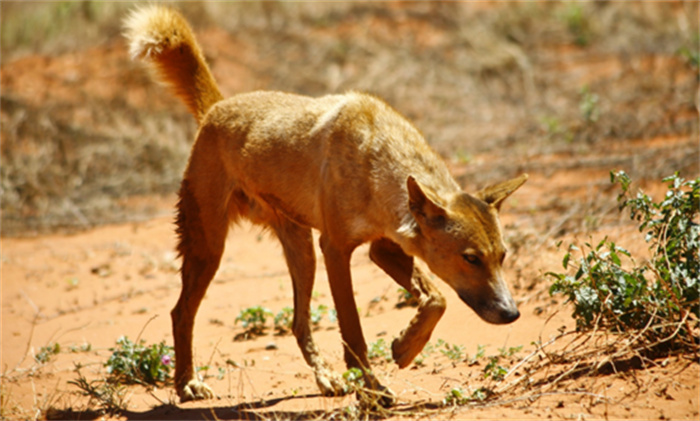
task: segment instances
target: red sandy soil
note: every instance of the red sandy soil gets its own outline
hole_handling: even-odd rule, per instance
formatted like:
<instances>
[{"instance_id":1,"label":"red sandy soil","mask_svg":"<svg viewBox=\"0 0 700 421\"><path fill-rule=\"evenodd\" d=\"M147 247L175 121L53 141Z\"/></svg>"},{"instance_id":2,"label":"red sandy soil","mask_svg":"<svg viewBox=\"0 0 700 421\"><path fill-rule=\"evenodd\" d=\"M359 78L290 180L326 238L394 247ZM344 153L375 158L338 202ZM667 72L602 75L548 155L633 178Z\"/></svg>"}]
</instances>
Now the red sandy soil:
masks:
<instances>
[{"instance_id":1,"label":"red sandy soil","mask_svg":"<svg viewBox=\"0 0 700 421\"><path fill-rule=\"evenodd\" d=\"M164 216L146 222L102 227L76 235L54 235L28 239L4 239L2 255L2 354L4 406L7 416L29 417L50 407L80 409L82 401L66 381L75 378L76 363L89 379L106 375L103 366L120 335L145 339L147 343L172 342L169 313L179 294L178 263L173 249L174 237L172 219L168 214L174 198L162 200ZM262 416L300 417L348 404L353 398L321 398L292 336L267 335L243 342L232 339L244 329L233 321L241 309L260 304L276 312L292 304L292 290L278 243L256 228L245 225L232 229L223 262L197 316L195 340L197 365L210 365L208 382L220 397L214 400L168 406L163 403L178 402L171 388L148 391L136 386L129 388L129 412L121 418L170 419L212 417L224 418L247 416L239 404L268 401L255 411ZM606 395L587 396L571 384L570 389L532 402L515 402L494 407L447 410L431 415L443 418L559 418L692 419L698 416L698 367L673 358L645 371L608 376L597 381ZM545 341L561 327L572 328L569 312L549 297L541 273L557 268L560 251L550 244L542 244L533 263L528 263L530 251L523 251L507 265L507 275L515 284L522 317L510 326L493 326L482 321L439 280L435 280L448 300L448 309L431 338L465 346L465 353L473 357L479 345L484 346L487 355L495 355L501 347L524 346L518 357L533 351L532 341ZM399 370L392 362L376 362L375 370L405 406L440 401L452 387L472 388L483 383L483 360L479 364L455 363L437 351L426 358L423 366ZM390 340L405 326L415 310L409 308L397 309L397 286L369 261L365 247L356 252L353 262L355 289L367 341ZM314 334L324 353L339 371L343 371L339 332L326 316ZM320 257L313 306L323 305L334 308ZM59 342L62 351L43 366L32 358L42 346ZM620 238L635 238L634 229L624 228L606 234ZM505 208L505 225L516 230L519 220ZM527 198L535 189L525 187L518 194ZM89 343L92 351L69 351Z\"/></svg>"}]
</instances>

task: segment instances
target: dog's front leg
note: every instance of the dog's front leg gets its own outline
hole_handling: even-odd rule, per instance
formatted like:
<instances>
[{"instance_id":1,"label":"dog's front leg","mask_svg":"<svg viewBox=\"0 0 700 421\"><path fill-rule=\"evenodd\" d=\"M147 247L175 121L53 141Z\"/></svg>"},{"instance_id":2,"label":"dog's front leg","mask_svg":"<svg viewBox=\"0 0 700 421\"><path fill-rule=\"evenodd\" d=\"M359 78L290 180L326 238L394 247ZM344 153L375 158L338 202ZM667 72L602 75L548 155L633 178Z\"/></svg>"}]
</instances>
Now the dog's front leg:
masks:
<instances>
[{"instance_id":1,"label":"dog's front leg","mask_svg":"<svg viewBox=\"0 0 700 421\"><path fill-rule=\"evenodd\" d=\"M360 368L363 372L363 377L369 393L366 397L382 406L391 406L394 401L393 393L388 389L380 384L371 372L367 352L367 348L360 322L352 286L350 266L350 258L354 247L340 247L323 234L320 240L329 280L332 296L335 304L342 337L344 344L344 354L347 368Z\"/></svg>"},{"instance_id":2,"label":"dog's front leg","mask_svg":"<svg viewBox=\"0 0 700 421\"><path fill-rule=\"evenodd\" d=\"M350 268L350 259L352 250L343 250L332 243L323 235L320 240L329 280L332 296L335 304L342 337L345 345L344 350L346 365L350 368L356 368L369 369L369 362L367 356L367 349L360 322L353 291Z\"/></svg>"},{"instance_id":3,"label":"dog's front leg","mask_svg":"<svg viewBox=\"0 0 700 421\"><path fill-rule=\"evenodd\" d=\"M280 221L273 227L283 247L285 257L293 284L294 298L294 309L293 332L305 360L312 368L319 388L324 396L338 396L345 393L344 383L341 377L332 371L320 354L311 334L310 305L314 282L316 262L312 238L311 229L303 227L290 220L284 220Z\"/></svg>"},{"instance_id":4,"label":"dog's front leg","mask_svg":"<svg viewBox=\"0 0 700 421\"><path fill-rule=\"evenodd\" d=\"M414 264L413 258L405 254L397 244L387 239L380 239L372 243L370 249L370 258L399 284L411 293L419 302L418 312L411 321L409 325L392 344L392 356L400 368L408 366L423 349L437 323L445 311L446 306L445 299Z\"/></svg>"}]
</instances>

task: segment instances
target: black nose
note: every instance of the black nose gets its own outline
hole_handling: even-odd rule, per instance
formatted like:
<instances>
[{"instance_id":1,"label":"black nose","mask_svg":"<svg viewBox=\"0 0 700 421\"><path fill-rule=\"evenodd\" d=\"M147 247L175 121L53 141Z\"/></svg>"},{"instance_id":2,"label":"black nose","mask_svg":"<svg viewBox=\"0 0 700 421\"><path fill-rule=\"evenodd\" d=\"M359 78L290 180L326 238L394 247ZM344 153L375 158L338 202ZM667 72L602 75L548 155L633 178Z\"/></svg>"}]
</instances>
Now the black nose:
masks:
<instances>
[{"instance_id":1,"label":"black nose","mask_svg":"<svg viewBox=\"0 0 700 421\"><path fill-rule=\"evenodd\" d=\"M506 324L511 323L517 320L520 316L520 314L516 307L512 310L509 310L503 311L501 316L503 320L503 323Z\"/></svg>"}]
</instances>

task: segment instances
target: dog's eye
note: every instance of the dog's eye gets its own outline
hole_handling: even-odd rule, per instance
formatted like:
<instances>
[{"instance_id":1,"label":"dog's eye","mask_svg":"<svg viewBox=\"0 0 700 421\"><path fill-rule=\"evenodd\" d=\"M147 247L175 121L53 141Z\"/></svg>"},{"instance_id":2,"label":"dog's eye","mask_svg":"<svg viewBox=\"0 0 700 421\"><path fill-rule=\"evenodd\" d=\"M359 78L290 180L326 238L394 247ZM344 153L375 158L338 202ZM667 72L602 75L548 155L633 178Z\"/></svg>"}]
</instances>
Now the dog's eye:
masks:
<instances>
[{"instance_id":1,"label":"dog's eye","mask_svg":"<svg viewBox=\"0 0 700 421\"><path fill-rule=\"evenodd\" d=\"M476 266L480 266L482 262L481 261L481 260L477 255L469 253L466 253L462 255L463 259L469 263Z\"/></svg>"}]
</instances>

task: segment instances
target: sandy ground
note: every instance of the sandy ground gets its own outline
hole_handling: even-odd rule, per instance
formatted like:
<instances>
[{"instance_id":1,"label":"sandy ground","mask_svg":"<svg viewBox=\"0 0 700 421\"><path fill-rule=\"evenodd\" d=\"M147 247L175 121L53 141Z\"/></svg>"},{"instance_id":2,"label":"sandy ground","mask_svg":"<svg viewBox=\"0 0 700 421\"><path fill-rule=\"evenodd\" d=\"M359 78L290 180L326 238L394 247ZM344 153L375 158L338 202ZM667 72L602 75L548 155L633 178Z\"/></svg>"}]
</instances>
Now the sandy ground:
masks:
<instances>
[{"instance_id":1,"label":"sandy ground","mask_svg":"<svg viewBox=\"0 0 700 421\"><path fill-rule=\"evenodd\" d=\"M49 407L78 410L65 416L91 417L92 411L80 412L82 401L66 381L76 377L75 368L77 364L89 379L106 375L103 366L120 336L146 339L147 343L172 342L169 313L179 293L178 262L173 251L173 224L167 210L175 198L161 199L164 216L145 222L102 227L76 235L57 235L28 239L2 239L2 366L4 371L5 407L28 416ZM149 391L137 386L129 388L127 419L195 419L213 414L222 419L256 415L301 418L346 405L354 398L319 398L313 377L291 335L277 336L270 328L268 334L250 340L233 341L244 329L233 321L242 309L259 304L276 313L292 303L292 291L278 243L255 227L242 225L231 232L221 267L198 313L195 338L196 365L210 367L203 373L219 397L212 401L178 404L171 387ZM576 390L576 386L530 403L516 401L494 407L446 410L433 414L442 418L567 418L690 419L698 417L698 364L687 366L682 359L670 359L642 373L624 373L599 380L595 388L605 390L605 396ZM506 266L523 317L510 326L492 326L480 320L445 284L435 279L448 301L448 309L431 338L463 346L466 356L474 357L479 346L484 346L486 356L498 354L498 348L523 346L512 362L533 351L532 341L545 342L560 329L572 329L569 311L548 296L541 274L557 267L559 252L553 244L540 247L534 267L522 253ZM374 366L382 381L396 393L408 416L414 406L440 402L451 388L474 389L483 383L484 359L473 365L466 361L454 362L438 351L425 358L422 366L414 365L404 370L379 357ZM397 286L368 260L365 247L354 253L353 268L356 296L367 341L390 340L405 326L415 311L409 307L397 309ZM343 372L339 331L326 315L315 334L324 354L337 370ZM313 306L333 307L323 266L319 263ZM33 360L40 347L59 342L62 351L44 365ZM519 223L517 215L505 210L506 227L515 228ZM617 236L632 237L635 232L623 228ZM260 405L257 409L242 409L244 404ZM523 283L537 273L533 285Z\"/></svg>"}]
</instances>

